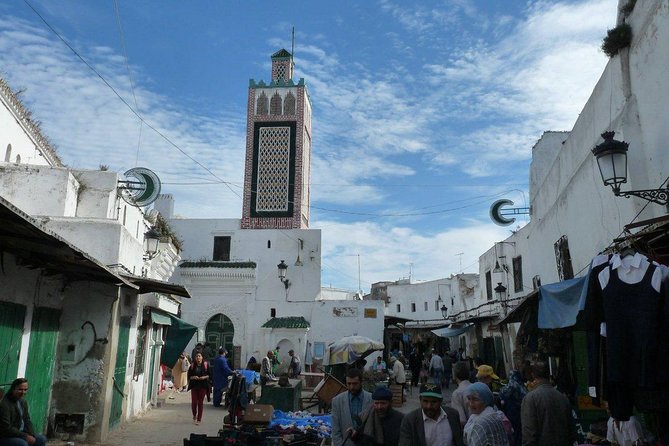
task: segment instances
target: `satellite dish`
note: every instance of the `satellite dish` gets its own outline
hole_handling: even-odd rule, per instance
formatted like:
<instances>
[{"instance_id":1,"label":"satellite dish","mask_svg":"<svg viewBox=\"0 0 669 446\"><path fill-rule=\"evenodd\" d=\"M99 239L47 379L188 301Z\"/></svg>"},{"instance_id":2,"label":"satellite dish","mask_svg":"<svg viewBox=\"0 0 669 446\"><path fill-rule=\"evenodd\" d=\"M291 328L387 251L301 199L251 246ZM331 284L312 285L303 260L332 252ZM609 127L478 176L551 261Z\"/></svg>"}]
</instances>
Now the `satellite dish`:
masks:
<instances>
[{"instance_id":1,"label":"satellite dish","mask_svg":"<svg viewBox=\"0 0 669 446\"><path fill-rule=\"evenodd\" d=\"M126 202L142 207L148 205L155 201L160 193L161 185L159 178L154 172L146 168L141 167L137 167L129 170L124 173L126 180L120 182L121 195ZM133 178L137 181L132 181Z\"/></svg>"},{"instance_id":2,"label":"satellite dish","mask_svg":"<svg viewBox=\"0 0 669 446\"><path fill-rule=\"evenodd\" d=\"M501 211L501 207L506 205L511 206L515 203L511 200L505 199L501 199L496 201L491 205L490 210L490 217L495 224L502 226L507 226L512 224L517 219L513 218L507 218L502 215Z\"/></svg>"}]
</instances>

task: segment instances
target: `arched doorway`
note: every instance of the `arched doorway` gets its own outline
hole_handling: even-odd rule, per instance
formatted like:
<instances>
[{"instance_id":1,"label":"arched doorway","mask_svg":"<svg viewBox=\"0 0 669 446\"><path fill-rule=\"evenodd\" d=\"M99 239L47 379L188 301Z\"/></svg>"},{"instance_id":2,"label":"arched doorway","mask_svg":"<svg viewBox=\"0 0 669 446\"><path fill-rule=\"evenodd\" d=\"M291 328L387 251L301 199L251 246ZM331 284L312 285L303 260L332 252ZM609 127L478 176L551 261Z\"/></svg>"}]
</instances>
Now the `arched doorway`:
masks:
<instances>
[{"instance_id":1,"label":"arched doorway","mask_svg":"<svg viewBox=\"0 0 669 446\"><path fill-rule=\"evenodd\" d=\"M234 363L234 351L233 346L234 330L234 326L231 320L223 314L219 313L209 319L206 325L205 334L206 343L210 345L214 351L214 355L218 355L218 347L223 346L228 352L227 356L231 368Z\"/></svg>"}]
</instances>

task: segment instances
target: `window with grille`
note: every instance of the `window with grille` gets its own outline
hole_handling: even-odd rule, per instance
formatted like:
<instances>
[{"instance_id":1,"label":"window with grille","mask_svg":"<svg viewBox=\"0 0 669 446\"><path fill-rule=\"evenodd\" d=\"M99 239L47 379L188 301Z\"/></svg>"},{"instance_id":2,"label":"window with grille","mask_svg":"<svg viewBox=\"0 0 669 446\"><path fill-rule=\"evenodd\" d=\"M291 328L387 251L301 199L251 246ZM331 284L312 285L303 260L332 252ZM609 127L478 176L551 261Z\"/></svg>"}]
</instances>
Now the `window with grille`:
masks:
<instances>
[{"instance_id":1,"label":"window with grille","mask_svg":"<svg viewBox=\"0 0 669 446\"><path fill-rule=\"evenodd\" d=\"M295 115L296 111L296 99L292 92L288 92L285 98L284 103L284 115Z\"/></svg>"},{"instance_id":2,"label":"window with grille","mask_svg":"<svg viewBox=\"0 0 669 446\"><path fill-rule=\"evenodd\" d=\"M574 277L571 258L568 243L568 239L566 235L563 235L554 245L559 281L570 279Z\"/></svg>"},{"instance_id":3,"label":"window with grille","mask_svg":"<svg viewBox=\"0 0 669 446\"><path fill-rule=\"evenodd\" d=\"M289 201L290 159L291 127L262 127L259 133L258 150L256 211L288 211Z\"/></svg>"},{"instance_id":4,"label":"window with grille","mask_svg":"<svg viewBox=\"0 0 669 446\"><path fill-rule=\"evenodd\" d=\"M256 114L259 115L267 115L268 113L268 99L265 93L266 92L261 92L261 93L257 100Z\"/></svg>"},{"instance_id":5,"label":"window with grille","mask_svg":"<svg viewBox=\"0 0 669 446\"><path fill-rule=\"evenodd\" d=\"M135 353L135 357L133 375L135 377L137 377L143 373L144 373L145 362L146 340L146 326L144 322L137 330L137 343Z\"/></svg>"},{"instance_id":6,"label":"window with grille","mask_svg":"<svg viewBox=\"0 0 669 446\"><path fill-rule=\"evenodd\" d=\"M230 254L231 236L215 236L214 239L214 244L213 255L212 259L215 261L230 261Z\"/></svg>"},{"instance_id":7,"label":"window with grille","mask_svg":"<svg viewBox=\"0 0 669 446\"><path fill-rule=\"evenodd\" d=\"M270 114L273 115L281 115L282 113L282 99L278 92L275 92L271 99L270 104Z\"/></svg>"}]
</instances>

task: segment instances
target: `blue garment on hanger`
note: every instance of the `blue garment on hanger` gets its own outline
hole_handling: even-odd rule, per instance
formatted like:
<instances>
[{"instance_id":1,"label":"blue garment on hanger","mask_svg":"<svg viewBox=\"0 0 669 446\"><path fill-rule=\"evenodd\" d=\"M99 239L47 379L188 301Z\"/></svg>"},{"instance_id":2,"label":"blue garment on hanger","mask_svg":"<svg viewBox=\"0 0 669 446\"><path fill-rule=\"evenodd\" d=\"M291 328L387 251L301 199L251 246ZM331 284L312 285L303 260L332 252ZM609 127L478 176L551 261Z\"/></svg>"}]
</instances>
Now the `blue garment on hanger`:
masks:
<instances>
[{"instance_id":1,"label":"blue garment on hanger","mask_svg":"<svg viewBox=\"0 0 669 446\"><path fill-rule=\"evenodd\" d=\"M569 327L575 325L578 313L584 308L588 290L588 282L590 271L585 276L571 279L551 284L542 285L539 289L538 324L538 328L545 329L551 329Z\"/></svg>"}]
</instances>

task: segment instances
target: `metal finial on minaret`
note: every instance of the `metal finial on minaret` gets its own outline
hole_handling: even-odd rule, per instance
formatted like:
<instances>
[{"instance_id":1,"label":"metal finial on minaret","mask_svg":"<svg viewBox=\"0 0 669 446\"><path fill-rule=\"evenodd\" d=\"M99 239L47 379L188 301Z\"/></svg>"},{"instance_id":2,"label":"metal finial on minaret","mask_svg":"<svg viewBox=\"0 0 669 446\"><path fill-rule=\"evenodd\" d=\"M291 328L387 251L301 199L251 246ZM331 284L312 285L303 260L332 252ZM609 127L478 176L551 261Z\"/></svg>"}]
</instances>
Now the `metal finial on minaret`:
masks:
<instances>
[{"instance_id":1,"label":"metal finial on minaret","mask_svg":"<svg viewBox=\"0 0 669 446\"><path fill-rule=\"evenodd\" d=\"M295 29L296 28L292 27L292 31L291 48L291 53L292 57L291 62L294 68L294 61L295 55L294 57L295 37Z\"/></svg>"}]
</instances>

